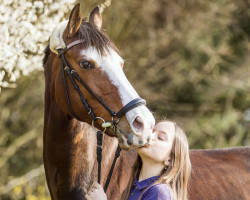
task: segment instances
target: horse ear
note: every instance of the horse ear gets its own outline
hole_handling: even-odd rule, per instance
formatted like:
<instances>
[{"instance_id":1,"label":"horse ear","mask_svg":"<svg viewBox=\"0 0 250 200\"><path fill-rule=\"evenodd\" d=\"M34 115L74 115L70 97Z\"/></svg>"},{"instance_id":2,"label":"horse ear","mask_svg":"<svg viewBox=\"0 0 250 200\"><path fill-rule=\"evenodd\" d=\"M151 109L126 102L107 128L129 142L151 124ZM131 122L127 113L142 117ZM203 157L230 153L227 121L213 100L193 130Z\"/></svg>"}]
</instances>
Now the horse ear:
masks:
<instances>
[{"instance_id":1,"label":"horse ear","mask_svg":"<svg viewBox=\"0 0 250 200\"><path fill-rule=\"evenodd\" d=\"M102 18L99 7L98 6L94 8L90 14L89 18L89 22L96 26L99 30L100 30L102 26Z\"/></svg>"},{"instance_id":2,"label":"horse ear","mask_svg":"<svg viewBox=\"0 0 250 200\"><path fill-rule=\"evenodd\" d=\"M81 20L80 3L78 3L78 5L77 3L71 12L69 19L68 25L67 26L68 32L68 36L69 38L73 37L73 36L78 30L81 24L82 20Z\"/></svg>"}]
</instances>

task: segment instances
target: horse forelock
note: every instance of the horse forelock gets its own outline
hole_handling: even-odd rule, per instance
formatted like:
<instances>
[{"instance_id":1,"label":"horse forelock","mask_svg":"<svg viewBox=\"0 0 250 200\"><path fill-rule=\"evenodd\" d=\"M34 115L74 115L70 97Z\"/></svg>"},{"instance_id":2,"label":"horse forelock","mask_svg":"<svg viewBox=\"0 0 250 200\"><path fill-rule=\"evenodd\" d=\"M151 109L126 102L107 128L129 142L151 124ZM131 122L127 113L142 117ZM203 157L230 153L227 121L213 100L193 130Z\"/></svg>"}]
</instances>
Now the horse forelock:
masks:
<instances>
[{"instance_id":1,"label":"horse forelock","mask_svg":"<svg viewBox=\"0 0 250 200\"><path fill-rule=\"evenodd\" d=\"M89 22L83 21L78 31L79 33L79 39L85 40L86 41L80 44L83 45L83 48L86 49L89 47L93 47L97 49L97 50L101 55L105 55L106 52L109 52L110 49L112 49L116 51L119 51L109 38L104 32L98 29L92 24Z\"/></svg>"},{"instance_id":2,"label":"horse forelock","mask_svg":"<svg viewBox=\"0 0 250 200\"><path fill-rule=\"evenodd\" d=\"M110 48L118 52L118 49L104 32L98 29L92 24L83 20L81 25L77 33L76 32L78 38L85 41L86 42L84 42L80 44L82 48L86 49L89 47L95 47L100 54L103 55L107 52L109 52ZM57 53L57 52L56 48L60 47L64 48L65 46L64 42L62 38L63 32L64 32L66 28L65 23L66 25L66 21L64 21L57 25L54 29L50 37L49 45L45 48L44 52L45 54L43 60L43 65L44 67L48 59L48 57L51 51L55 53Z\"/></svg>"}]
</instances>

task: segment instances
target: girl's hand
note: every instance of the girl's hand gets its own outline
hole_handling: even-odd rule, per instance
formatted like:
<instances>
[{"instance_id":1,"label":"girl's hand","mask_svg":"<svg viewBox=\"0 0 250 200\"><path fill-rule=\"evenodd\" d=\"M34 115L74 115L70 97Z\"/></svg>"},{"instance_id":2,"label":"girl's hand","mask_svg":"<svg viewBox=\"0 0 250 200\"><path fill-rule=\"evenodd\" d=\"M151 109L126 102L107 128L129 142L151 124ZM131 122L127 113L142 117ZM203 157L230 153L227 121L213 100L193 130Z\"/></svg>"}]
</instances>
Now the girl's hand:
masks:
<instances>
[{"instance_id":1,"label":"girl's hand","mask_svg":"<svg viewBox=\"0 0 250 200\"><path fill-rule=\"evenodd\" d=\"M107 200L107 197L101 185L95 182L92 186L89 191L85 196L87 200Z\"/></svg>"}]
</instances>

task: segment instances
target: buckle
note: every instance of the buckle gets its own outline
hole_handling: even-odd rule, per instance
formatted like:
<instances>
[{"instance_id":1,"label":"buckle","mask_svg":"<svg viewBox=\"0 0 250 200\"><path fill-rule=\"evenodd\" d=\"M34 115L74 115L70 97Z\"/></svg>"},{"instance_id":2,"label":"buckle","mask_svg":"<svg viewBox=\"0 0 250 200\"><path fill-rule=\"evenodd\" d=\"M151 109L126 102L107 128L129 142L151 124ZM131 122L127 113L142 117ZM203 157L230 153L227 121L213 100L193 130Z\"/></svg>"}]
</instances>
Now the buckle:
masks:
<instances>
[{"instance_id":1,"label":"buckle","mask_svg":"<svg viewBox=\"0 0 250 200\"><path fill-rule=\"evenodd\" d=\"M95 121L97 121L99 118L103 123L101 124L105 124L107 122L101 117L96 117L96 119L97 120L92 120L92 126L95 132L99 131L98 130L95 126ZM107 127L103 126L102 127L104 128L102 132L103 134L105 132Z\"/></svg>"}]
</instances>

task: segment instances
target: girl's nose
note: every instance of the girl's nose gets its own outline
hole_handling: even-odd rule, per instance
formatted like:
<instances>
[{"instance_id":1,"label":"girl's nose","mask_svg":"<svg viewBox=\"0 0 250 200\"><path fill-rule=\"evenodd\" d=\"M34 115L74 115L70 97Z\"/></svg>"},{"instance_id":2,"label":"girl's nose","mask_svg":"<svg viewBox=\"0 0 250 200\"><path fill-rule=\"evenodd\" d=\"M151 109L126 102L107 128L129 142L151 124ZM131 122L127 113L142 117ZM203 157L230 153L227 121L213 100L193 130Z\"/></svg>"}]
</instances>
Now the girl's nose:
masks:
<instances>
[{"instance_id":1,"label":"girl's nose","mask_svg":"<svg viewBox=\"0 0 250 200\"><path fill-rule=\"evenodd\" d=\"M155 132L153 132L152 137L152 141L155 141L157 138L157 133Z\"/></svg>"}]
</instances>

